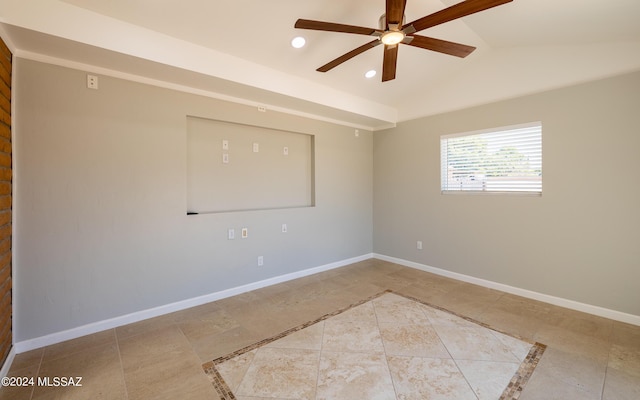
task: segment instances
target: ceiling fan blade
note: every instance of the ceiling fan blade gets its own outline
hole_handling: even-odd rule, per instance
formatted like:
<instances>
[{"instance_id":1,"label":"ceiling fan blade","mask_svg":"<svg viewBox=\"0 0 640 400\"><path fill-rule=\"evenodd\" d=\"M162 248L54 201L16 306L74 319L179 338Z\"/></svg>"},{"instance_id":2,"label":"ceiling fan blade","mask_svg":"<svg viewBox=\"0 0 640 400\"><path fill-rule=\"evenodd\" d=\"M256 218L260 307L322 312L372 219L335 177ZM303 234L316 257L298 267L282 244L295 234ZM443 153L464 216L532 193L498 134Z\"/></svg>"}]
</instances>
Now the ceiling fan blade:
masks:
<instances>
[{"instance_id":1,"label":"ceiling fan blade","mask_svg":"<svg viewBox=\"0 0 640 400\"><path fill-rule=\"evenodd\" d=\"M511 2L512 0L466 0L442 10L419 19L403 26L403 30L411 25L416 32L469 15Z\"/></svg>"},{"instance_id":2,"label":"ceiling fan blade","mask_svg":"<svg viewBox=\"0 0 640 400\"><path fill-rule=\"evenodd\" d=\"M475 47L447 41L439 39L417 35L406 36L413 39L405 43L409 45L442 53L458 57L464 58L476 49Z\"/></svg>"},{"instance_id":3,"label":"ceiling fan blade","mask_svg":"<svg viewBox=\"0 0 640 400\"><path fill-rule=\"evenodd\" d=\"M317 69L317 71L322 72L326 72L332 69L350 59L364 52L365 51L377 46L382 42L376 39L359 47L343 55L324 65Z\"/></svg>"},{"instance_id":4,"label":"ceiling fan blade","mask_svg":"<svg viewBox=\"0 0 640 400\"><path fill-rule=\"evenodd\" d=\"M403 18L407 0L386 0L386 13L385 11L387 28L388 29L389 25L402 25Z\"/></svg>"},{"instance_id":5,"label":"ceiling fan blade","mask_svg":"<svg viewBox=\"0 0 640 400\"><path fill-rule=\"evenodd\" d=\"M302 19L298 19L295 24L295 28L304 29L348 33L367 35L380 36L382 32L376 29L356 26L319 21Z\"/></svg>"},{"instance_id":6,"label":"ceiling fan blade","mask_svg":"<svg viewBox=\"0 0 640 400\"><path fill-rule=\"evenodd\" d=\"M384 54L383 67L382 78L382 82L384 82L395 79L396 75L397 59L399 46L397 45L385 45Z\"/></svg>"}]
</instances>

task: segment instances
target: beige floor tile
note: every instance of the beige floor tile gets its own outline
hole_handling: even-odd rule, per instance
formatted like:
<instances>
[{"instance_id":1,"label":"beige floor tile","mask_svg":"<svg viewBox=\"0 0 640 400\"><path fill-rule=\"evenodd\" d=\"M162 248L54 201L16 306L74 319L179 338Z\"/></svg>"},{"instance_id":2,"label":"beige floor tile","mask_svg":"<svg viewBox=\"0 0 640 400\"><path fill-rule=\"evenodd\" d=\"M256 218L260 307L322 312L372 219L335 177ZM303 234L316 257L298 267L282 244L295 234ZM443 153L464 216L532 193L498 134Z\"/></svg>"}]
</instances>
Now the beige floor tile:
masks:
<instances>
[{"instance_id":1,"label":"beige floor tile","mask_svg":"<svg viewBox=\"0 0 640 400\"><path fill-rule=\"evenodd\" d=\"M457 367L454 361L450 359L407 357L387 357L395 387L395 391L400 399L413 400L431 399L436 400L477 400L476 396L464 377ZM417 375L423 379L416 379Z\"/></svg>"},{"instance_id":2,"label":"beige floor tile","mask_svg":"<svg viewBox=\"0 0 640 400\"><path fill-rule=\"evenodd\" d=\"M562 317L557 326L567 331L599 340L608 342L611 338L613 329L613 321L605 318L576 311L564 309L561 309L560 314Z\"/></svg>"},{"instance_id":3,"label":"beige floor tile","mask_svg":"<svg viewBox=\"0 0 640 400\"><path fill-rule=\"evenodd\" d=\"M338 352L323 352L320 363L316 400L342 400L365 399L380 400L395 399L395 393L393 384L389 375L387 363L383 354L369 354Z\"/></svg>"},{"instance_id":4,"label":"beige floor tile","mask_svg":"<svg viewBox=\"0 0 640 400\"><path fill-rule=\"evenodd\" d=\"M442 306L448 310L472 318L478 318L486 309L490 307L504 295L498 291L473 285L460 285L454 287L449 291L434 296L430 299L430 303Z\"/></svg>"},{"instance_id":5,"label":"beige floor tile","mask_svg":"<svg viewBox=\"0 0 640 400\"><path fill-rule=\"evenodd\" d=\"M614 322L613 327L611 340L613 345L615 344L629 347L630 348L640 349L640 326L636 326L619 322Z\"/></svg>"},{"instance_id":6,"label":"beige floor tile","mask_svg":"<svg viewBox=\"0 0 640 400\"><path fill-rule=\"evenodd\" d=\"M408 324L406 323L421 324L428 323L429 321L420 304L411 300L395 294L386 294L372 301L373 303L377 318L379 322L395 323L399 323Z\"/></svg>"},{"instance_id":7,"label":"beige floor tile","mask_svg":"<svg viewBox=\"0 0 640 400\"><path fill-rule=\"evenodd\" d=\"M201 361L194 353L187 339L176 325L152 331L146 335L138 335L126 338L119 341L122 363L129 399L173 399L177 398L204 399L214 396L215 391L201 368Z\"/></svg>"},{"instance_id":8,"label":"beige floor tile","mask_svg":"<svg viewBox=\"0 0 640 400\"><path fill-rule=\"evenodd\" d=\"M584 400L601 400L600 393L591 393L578 386L566 382L556 375L543 372L538 367L529 380L525 389L522 393L518 400L571 400L575 399Z\"/></svg>"},{"instance_id":9,"label":"beige floor tile","mask_svg":"<svg viewBox=\"0 0 640 400\"><path fill-rule=\"evenodd\" d=\"M215 335L205 336L194 338L188 338L189 342L192 347L194 352L203 364L207 362L235 351L243 348L265 338L243 327L239 327Z\"/></svg>"},{"instance_id":10,"label":"beige floor tile","mask_svg":"<svg viewBox=\"0 0 640 400\"><path fill-rule=\"evenodd\" d=\"M495 329L525 338L534 338L538 331L548 323L543 317L527 314L526 312L518 312L514 306L509 306L507 310L498 308L497 306L492 306L481 312L475 319L488 325ZM496 304L499 304L501 300L497 300Z\"/></svg>"},{"instance_id":11,"label":"beige floor tile","mask_svg":"<svg viewBox=\"0 0 640 400\"><path fill-rule=\"evenodd\" d=\"M432 325L458 327L474 327L478 325L474 323L450 312L445 311L429 306L425 305L421 305L422 310L428 318L429 321Z\"/></svg>"},{"instance_id":12,"label":"beige floor tile","mask_svg":"<svg viewBox=\"0 0 640 400\"><path fill-rule=\"evenodd\" d=\"M116 343L104 345L81 350L55 359L43 361L39 373L39 378L49 378L50 383L53 387L39 386L35 387L32 399L42 400L49 399L97 399L109 399L118 400L126 398L126 392L122 369ZM80 376L79 386L56 387L54 380L57 377L73 378L77 382Z\"/></svg>"},{"instance_id":13,"label":"beige floor tile","mask_svg":"<svg viewBox=\"0 0 640 400\"><path fill-rule=\"evenodd\" d=\"M215 304L222 309L228 309L236 307L240 305L247 304L255 304L261 300L260 296L255 293L255 291L251 291L240 294L222 299L216 301Z\"/></svg>"},{"instance_id":14,"label":"beige floor tile","mask_svg":"<svg viewBox=\"0 0 640 400\"><path fill-rule=\"evenodd\" d=\"M479 400L498 400L502 394L519 367L519 362L512 363L485 361L456 360L456 364L475 393Z\"/></svg>"},{"instance_id":15,"label":"beige floor tile","mask_svg":"<svg viewBox=\"0 0 640 400\"><path fill-rule=\"evenodd\" d=\"M44 349L43 362L44 362L68 355L72 353L105 345L112 345L116 343L115 330L111 329L89 335L48 346Z\"/></svg>"},{"instance_id":16,"label":"beige floor tile","mask_svg":"<svg viewBox=\"0 0 640 400\"><path fill-rule=\"evenodd\" d=\"M625 339L633 339L640 338L640 336L634 333L628 337L620 337L616 338L616 344L612 345L606 372L603 400L609 400L618 399L622 400L631 399L640 399L640 342L631 341Z\"/></svg>"},{"instance_id":17,"label":"beige floor tile","mask_svg":"<svg viewBox=\"0 0 640 400\"><path fill-rule=\"evenodd\" d=\"M396 323L380 323L380 330L383 341L386 354L396 356L411 356L433 358L451 358L447 350L435 330L429 323L400 325Z\"/></svg>"},{"instance_id":18,"label":"beige floor tile","mask_svg":"<svg viewBox=\"0 0 640 400\"><path fill-rule=\"evenodd\" d=\"M145 367L139 367L129 370L125 370L125 378L129 400L144 400L151 399L158 400L189 399L200 400L217 399L217 393L202 370L198 359L194 357L190 360L186 358L178 359L168 362Z\"/></svg>"},{"instance_id":19,"label":"beige floor tile","mask_svg":"<svg viewBox=\"0 0 640 400\"><path fill-rule=\"evenodd\" d=\"M39 367L44 353L44 348L41 348L19 354L16 355L14 359L10 368L10 371L17 370L22 370L28 367L34 366Z\"/></svg>"},{"instance_id":20,"label":"beige floor tile","mask_svg":"<svg viewBox=\"0 0 640 400\"><path fill-rule=\"evenodd\" d=\"M479 326L461 326L434 325L434 328L450 354L455 359L482 361L513 362L520 362L510 350L487 329Z\"/></svg>"},{"instance_id":21,"label":"beige floor tile","mask_svg":"<svg viewBox=\"0 0 640 400\"><path fill-rule=\"evenodd\" d=\"M257 351L237 390L238 396L265 397L278 397L290 399L311 400L315 399L318 370L318 359L320 355L319 351L295 349L284 349L263 347Z\"/></svg>"},{"instance_id":22,"label":"beige floor tile","mask_svg":"<svg viewBox=\"0 0 640 400\"><path fill-rule=\"evenodd\" d=\"M322 347L322 343L325 321L321 321L299 331L290 334L282 338L265 345L267 347L290 349L302 349L320 351Z\"/></svg>"},{"instance_id":23,"label":"beige floor tile","mask_svg":"<svg viewBox=\"0 0 640 400\"><path fill-rule=\"evenodd\" d=\"M490 333L496 337L518 360L524 360L527 356L531 349L532 343L526 342L493 330Z\"/></svg>"},{"instance_id":24,"label":"beige floor tile","mask_svg":"<svg viewBox=\"0 0 640 400\"><path fill-rule=\"evenodd\" d=\"M184 334L188 337L197 337L218 334L239 327L240 323L230 315L230 313L225 310L217 310L199 314L201 315L194 315L189 318L181 318L181 321L177 323Z\"/></svg>"},{"instance_id":25,"label":"beige floor tile","mask_svg":"<svg viewBox=\"0 0 640 400\"><path fill-rule=\"evenodd\" d=\"M181 331L177 326L171 326L153 331L145 335L138 335L118 340L123 365L125 372L146 367L150 365L157 365L173 361L191 354L192 350L188 342Z\"/></svg>"},{"instance_id":26,"label":"beige floor tile","mask_svg":"<svg viewBox=\"0 0 640 400\"><path fill-rule=\"evenodd\" d=\"M260 333L264 338L273 336L287 329L294 327L295 325L290 316L282 312L273 306L263 303L249 304L234 308L229 311L238 325L256 333Z\"/></svg>"},{"instance_id":27,"label":"beige floor tile","mask_svg":"<svg viewBox=\"0 0 640 400\"><path fill-rule=\"evenodd\" d=\"M608 361L608 369L614 369L619 371L623 371L629 375L637 377L639 383L640 385L640 345L636 346L628 346L615 344L611 346Z\"/></svg>"},{"instance_id":28,"label":"beige floor tile","mask_svg":"<svg viewBox=\"0 0 640 400\"><path fill-rule=\"evenodd\" d=\"M172 314L168 315L151 318L134 323L115 328L116 335L119 339L123 339L140 334L147 334L156 330L171 326L175 324L174 319Z\"/></svg>"},{"instance_id":29,"label":"beige floor tile","mask_svg":"<svg viewBox=\"0 0 640 400\"><path fill-rule=\"evenodd\" d=\"M398 292L415 298L421 301L442 306L444 296L456 288L460 286L460 283L453 283L446 279L432 279L430 276L428 280L420 281L414 281L409 285L403 288Z\"/></svg>"},{"instance_id":30,"label":"beige floor tile","mask_svg":"<svg viewBox=\"0 0 640 400\"><path fill-rule=\"evenodd\" d=\"M237 394L237 390L242 381L254 358L257 351L256 349L250 351L226 361L216 366L216 368L231 391Z\"/></svg>"},{"instance_id":31,"label":"beige floor tile","mask_svg":"<svg viewBox=\"0 0 640 400\"><path fill-rule=\"evenodd\" d=\"M411 284L411 281L406 279L401 276L393 275L395 274L383 275L382 274L376 277L374 276L367 280L372 284L379 286L379 287L396 291L400 291Z\"/></svg>"},{"instance_id":32,"label":"beige floor tile","mask_svg":"<svg viewBox=\"0 0 640 400\"><path fill-rule=\"evenodd\" d=\"M637 373L631 373L628 371L610 368L608 368L606 374L605 383L603 393L602 400L636 400L640 399L640 378Z\"/></svg>"},{"instance_id":33,"label":"beige floor tile","mask_svg":"<svg viewBox=\"0 0 640 400\"><path fill-rule=\"evenodd\" d=\"M375 310L372 302L369 302L356 306L346 311L331 318L332 320L337 321L358 321L367 324L375 324L378 322Z\"/></svg>"},{"instance_id":34,"label":"beige floor tile","mask_svg":"<svg viewBox=\"0 0 640 400\"><path fill-rule=\"evenodd\" d=\"M552 305L532 300L509 294L505 294L496 301L479 315L479 319L490 324L495 323L507 322L513 328L518 329L523 332L522 336L531 337L543 326L557 326L566 317L562 314L561 309Z\"/></svg>"},{"instance_id":35,"label":"beige floor tile","mask_svg":"<svg viewBox=\"0 0 640 400\"><path fill-rule=\"evenodd\" d=\"M598 398L602 395L606 368L606 361L597 361L587 356L569 353L550 347L547 348L536 369L536 373L544 374L545 377L552 377L577 392L582 393L586 393L587 398ZM526 391L536 391L528 386Z\"/></svg>"},{"instance_id":36,"label":"beige floor tile","mask_svg":"<svg viewBox=\"0 0 640 400\"><path fill-rule=\"evenodd\" d=\"M570 354L574 354L584 356L601 363L606 363L610 351L611 345L609 340L603 340L599 338L579 333L556 326L550 326L542 325L534 337L537 342L543 343L553 348Z\"/></svg>"},{"instance_id":37,"label":"beige floor tile","mask_svg":"<svg viewBox=\"0 0 640 400\"><path fill-rule=\"evenodd\" d=\"M343 304L341 308L343 308L349 305L359 301L363 299L369 298L378 294L386 290L388 288L381 286L376 285L369 283L363 283L365 284L354 286L350 286L346 289L340 292L334 294L341 302Z\"/></svg>"},{"instance_id":38,"label":"beige floor tile","mask_svg":"<svg viewBox=\"0 0 640 400\"><path fill-rule=\"evenodd\" d=\"M325 322L322 347L323 351L340 352L367 352L384 353L384 347L378 326L377 324L365 324L357 321L334 320L330 319Z\"/></svg>"}]
</instances>

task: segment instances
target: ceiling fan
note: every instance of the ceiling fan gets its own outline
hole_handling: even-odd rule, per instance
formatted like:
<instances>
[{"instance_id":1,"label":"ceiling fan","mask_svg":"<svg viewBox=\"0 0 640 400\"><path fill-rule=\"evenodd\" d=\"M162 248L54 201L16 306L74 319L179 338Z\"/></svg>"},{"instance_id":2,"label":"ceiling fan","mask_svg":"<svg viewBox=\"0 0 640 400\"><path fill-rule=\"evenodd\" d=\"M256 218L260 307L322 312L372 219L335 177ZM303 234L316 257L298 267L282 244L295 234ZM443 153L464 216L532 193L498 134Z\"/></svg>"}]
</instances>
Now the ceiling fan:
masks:
<instances>
[{"instance_id":1,"label":"ceiling fan","mask_svg":"<svg viewBox=\"0 0 640 400\"><path fill-rule=\"evenodd\" d=\"M295 28L304 29L348 33L373 36L375 39L341 56L318 68L318 72L326 72L354 57L380 44L384 44L384 50L382 82L395 79L399 43L460 57L465 57L475 50L475 47L419 35L415 33L431 27L507 3L514 0L466 0L454 5L406 24L404 22L404 13L407 0L386 0L386 12L380 19L380 28L376 29L342 24L302 19L298 19L295 24Z\"/></svg>"}]
</instances>

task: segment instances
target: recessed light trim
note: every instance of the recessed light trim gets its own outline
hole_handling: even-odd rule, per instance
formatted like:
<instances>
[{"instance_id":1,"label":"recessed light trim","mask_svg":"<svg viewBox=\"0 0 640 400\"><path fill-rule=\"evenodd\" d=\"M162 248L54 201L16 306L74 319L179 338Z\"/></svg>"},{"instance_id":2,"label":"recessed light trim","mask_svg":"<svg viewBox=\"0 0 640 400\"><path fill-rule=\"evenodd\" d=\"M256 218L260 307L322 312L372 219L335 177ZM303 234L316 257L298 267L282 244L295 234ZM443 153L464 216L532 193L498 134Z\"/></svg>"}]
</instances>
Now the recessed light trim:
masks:
<instances>
[{"instance_id":1,"label":"recessed light trim","mask_svg":"<svg viewBox=\"0 0 640 400\"><path fill-rule=\"evenodd\" d=\"M374 77L377 73L377 71L375 70L370 70L365 73L365 77L369 79Z\"/></svg>"},{"instance_id":2,"label":"recessed light trim","mask_svg":"<svg viewBox=\"0 0 640 400\"><path fill-rule=\"evenodd\" d=\"M299 36L294 38L293 38L291 42L291 46L298 49L304 47L304 46L306 43L306 41L304 37Z\"/></svg>"}]
</instances>

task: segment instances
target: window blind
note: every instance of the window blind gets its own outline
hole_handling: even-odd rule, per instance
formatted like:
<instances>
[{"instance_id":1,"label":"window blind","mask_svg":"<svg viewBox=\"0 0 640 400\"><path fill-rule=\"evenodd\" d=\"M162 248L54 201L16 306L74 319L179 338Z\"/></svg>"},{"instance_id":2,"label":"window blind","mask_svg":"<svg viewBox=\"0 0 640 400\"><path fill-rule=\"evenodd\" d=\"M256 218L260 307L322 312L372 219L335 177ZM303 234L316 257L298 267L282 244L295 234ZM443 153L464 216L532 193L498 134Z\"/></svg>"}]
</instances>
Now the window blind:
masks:
<instances>
[{"instance_id":1,"label":"window blind","mask_svg":"<svg viewBox=\"0 0 640 400\"><path fill-rule=\"evenodd\" d=\"M501 128L484 131L441 136L441 192L460 192L527 193L542 194L542 124L537 122L528 124Z\"/></svg>"}]
</instances>

